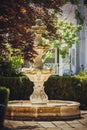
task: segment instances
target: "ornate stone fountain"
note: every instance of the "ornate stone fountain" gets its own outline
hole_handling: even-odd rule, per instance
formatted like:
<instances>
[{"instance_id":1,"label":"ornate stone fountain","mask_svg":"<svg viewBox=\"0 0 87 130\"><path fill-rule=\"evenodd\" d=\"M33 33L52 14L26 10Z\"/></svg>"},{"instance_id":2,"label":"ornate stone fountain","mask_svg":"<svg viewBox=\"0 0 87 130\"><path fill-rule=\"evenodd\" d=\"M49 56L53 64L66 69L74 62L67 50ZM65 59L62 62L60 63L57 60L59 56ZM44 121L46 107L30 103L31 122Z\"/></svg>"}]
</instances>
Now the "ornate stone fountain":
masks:
<instances>
[{"instance_id":1,"label":"ornate stone fountain","mask_svg":"<svg viewBox=\"0 0 87 130\"><path fill-rule=\"evenodd\" d=\"M30 97L30 100L32 104L47 104L48 102L48 97L44 91L44 87L43 85L46 80L47 80L50 75L52 75L53 71L53 70L48 69L44 69L43 67L42 56L49 50L50 46L48 45L42 45L42 43L41 39L42 35L45 31L46 30L46 26L44 26L40 19L37 19L36 21L36 25L34 26L32 26L32 31L33 31L35 35L35 39L34 48L37 53L37 55L35 59L34 60L33 68L31 69L30 67L29 69L25 68L22 69L22 72L29 77L30 80L33 81L34 85L34 89L33 93Z\"/></svg>"},{"instance_id":2,"label":"ornate stone fountain","mask_svg":"<svg viewBox=\"0 0 87 130\"><path fill-rule=\"evenodd\" d=\"M27 68L23 68L22 71L24 74L28 76L31 81L33 81L34 85L34 90L31 96L30 97L30 101L9 101L7 113L7 116L5 116L9 119L26 120L49 120L54 119L52 120L70 119L79 118L80 116L80 112L79 108L80 104L77 102L68 101L54 100L49 101L48 98L48 97L44 91L44 85L43 87L44 82L48 79L49 76L53 74L53 70L49 69L44 69L42 60L42 56L49 50L50 46L46 45L42 45L41 37L43 33L44 33L46 28L41 22L42 21L38 19L36 22L36 25L32 27L33 32L34 30L35 36L35 40L34 49L36 50L37 54L37 55L34 61L33 67Z\"/></svg>"}]
</instances>

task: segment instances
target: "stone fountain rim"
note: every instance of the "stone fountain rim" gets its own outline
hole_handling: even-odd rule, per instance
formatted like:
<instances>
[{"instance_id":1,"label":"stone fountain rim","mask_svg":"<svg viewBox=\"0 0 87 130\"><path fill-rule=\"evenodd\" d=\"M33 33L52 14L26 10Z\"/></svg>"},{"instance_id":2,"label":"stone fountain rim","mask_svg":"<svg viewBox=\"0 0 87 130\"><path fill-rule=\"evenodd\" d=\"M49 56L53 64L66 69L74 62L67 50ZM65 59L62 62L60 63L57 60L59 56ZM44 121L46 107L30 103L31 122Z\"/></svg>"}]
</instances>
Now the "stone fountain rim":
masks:
<instances>
[{"instance_id":1,"label":"stone fountain rim","mask_svg":"<svg viewBox=\"0 0 87 130\"><path fill-rule=\"evenodd\" d=\"M49 105L44 104L42 105L43 104L39 105L41 104L37 105L39 104L26 105L26 102L24 106L22 101L27 102L31 102L28 100L20 100L20 105L9 105L9 103L13 102L14 104L17 103L18 100L14 100L16 101L9 101L7 109L6 118L6 119L15 120L22 120L27 121L25 120L33 121L31 120L36 121L41 121L56 120L54 121L59 120L68 120L77 119L81 117L80 114L81 116L80 109L79 110L80 103L78 102L72 101L56 100L50 100L48 101L52 103L50 104L52 104L53 101L54 103L54 105ZM66 105L65 104L61 105L62 104L56 105L56 102L59 102L57 101L61 102L65 102L69 103ZM68 104L70 103L72 103L72 104Z\"/></svg>"},{"instance_id":2,"label":"stone fountain rim","mask_svg":"<svg viewBox=\"0 0 87 130\"><path fill-rule=\"evenodd\" d=\"M22 72L24 72L26 74L37 74L37 72L40 72L42 74L53 74L54 70L50 69L34 69L26 68L22 68Z\"/></svg>"},{"instance_id":3,"label":"stone fountain rim","mask_svg":"<svg viewBox=\"0 0 87 130\"><path fill-rule=\"evenodd\" d=\"M19 106L18 104L22 105L20 107L23 105L24 108L24 103L27 104L29 103L29 105L25 105L25 108L26 106L29 106L29 107L32 106L32 107L38 106L38 107L43 107L43 106L45 107L45 106L47 107L47 106L61 106L62 107L62 106L67 106L68 107L68 106L80 106L80 103L75 101L66 101L66 100L48 100L48 103L47 104L38 104L36 103L35 104L30 102L30 100L13 100L13 101L10 101L8 102L8 106L11 106L12 104L16 104L17 103L17 105L15 105L15 108L16 106ZM31 105L29 106L29 105ZM64 103L64 104L63 104Z\"/></svg>"}]
</instances>

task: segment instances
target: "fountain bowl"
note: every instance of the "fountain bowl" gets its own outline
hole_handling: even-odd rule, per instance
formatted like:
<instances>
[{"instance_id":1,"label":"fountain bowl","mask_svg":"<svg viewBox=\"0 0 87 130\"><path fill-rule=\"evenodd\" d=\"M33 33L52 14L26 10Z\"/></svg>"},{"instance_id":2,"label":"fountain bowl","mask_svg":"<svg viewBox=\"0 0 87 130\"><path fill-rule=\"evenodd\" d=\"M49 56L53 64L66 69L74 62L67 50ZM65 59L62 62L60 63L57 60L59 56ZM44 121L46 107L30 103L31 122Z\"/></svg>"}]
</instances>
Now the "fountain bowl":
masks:
<instances>
[{"instance_id":1,"label":"fountain bowl","mask_svg":"<svg viewBox=\"0 0 87 130\"><path fill-rule=\"evenodd\" d=\"M31 120L29 121L36 120L46 120L44 121L49 120L68 120L73 119L80 118L80 108L79 110L80 103L72 101L55 100L48 100L50 101L46 104L33 104L28 100L19 101L15 100L17 101L9 101L7 109L6 118L6 119L17 120Z\"/></svg>"}]
</instances>

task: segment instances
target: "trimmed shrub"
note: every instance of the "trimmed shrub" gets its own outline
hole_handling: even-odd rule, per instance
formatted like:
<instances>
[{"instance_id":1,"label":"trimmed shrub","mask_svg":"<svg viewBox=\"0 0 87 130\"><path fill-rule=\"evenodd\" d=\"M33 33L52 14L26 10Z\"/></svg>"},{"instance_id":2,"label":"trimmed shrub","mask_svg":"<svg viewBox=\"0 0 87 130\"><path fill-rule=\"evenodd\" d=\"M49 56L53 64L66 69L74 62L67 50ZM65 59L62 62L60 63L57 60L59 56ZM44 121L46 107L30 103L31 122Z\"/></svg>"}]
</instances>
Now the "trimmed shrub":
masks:
<instances>
[{"instance_id":1,"label":"trimmed shrub","mask_svg":"<svg viewBox=\"0 0 87 130\"><path fill-rule=\"evenodd\" d=\"M75 96L75 100L80 102L82 105L82 106L86 106L85 105L87 106L87 78L86 76L76 76L72 78L72 86L74 89Z\"/></svg>"},{"instance_id":2,"label":"trimmed shrub","mask_svg":"<svg viewBox=\"0 0 87 130\"><path fill-rule=\"evenodd\" d=\"M53 76L49 77L49 79L44 83L45 87L45 90L50 100L53 100L51 99L56 100L69 100L67 99L73 100L75 95L74 94L74 88L72 86L71 81L71 77L65 76L67 77L63 76L65 77L54 76Z\"/></svg>"},{"instance_id":3,"label":"trimmed shrub","mask_svg":"<svg viewBox=\"0 0 87 130\"><path fill-rule=\"evenodd\" d=\"M25 100L29 99L29 98L33 91L33 83L29 80L30 79L25 76L21 76L19 77L0 77L0 85L3 86L8 86L8 87L10 90L10 98L8 99L13 100Z\"/></svg>"},{"instance_id":4,"label":"trimmed shrub","mask_svg":"<svg viewBox=\"0 0 87 130\"><path fill-rule=\"evenodd\" d=\"M47 94L49 99L52 100L67 100L76 101L80 102L82 106L86 105L87 107L87 77L81 76L82 77L78 76L70 76L72 77L68 76L61 77L57 76L52 76L44 83L45 86L45 90Z\"/></svg>"},{"instance_id":5,"label":"trimmed shrub","mask_svg":"<svg viewBox=\"0 0 87 130\"><path fill-rule=\"evenodd\" d=\"M61 77L57 76L50 76L46 82L44 84L45 88L45 92L47 93L49 100L67 100L76 101L80 102L82 106L87 106L87 77L85 76L81 77L83 76L65 76ZM10 100L28 100L33 91L33 82L31 82L27 76L21 76L19 77L0 77L0 86L8 86L10 90Z\"/></svg>"},{"instance_id":6,"label":"trimmed shrub","mask_svg":"<svg viewBox=\"0 0 87 130\"><path fill-rule=\"evenodd\" d=\"M8 88L4 87L1 87L0 85L0 127L3 126L5 116L6 112L7 105L9 97L9 92L10 92Z\"/></svg>"}]
</instances>

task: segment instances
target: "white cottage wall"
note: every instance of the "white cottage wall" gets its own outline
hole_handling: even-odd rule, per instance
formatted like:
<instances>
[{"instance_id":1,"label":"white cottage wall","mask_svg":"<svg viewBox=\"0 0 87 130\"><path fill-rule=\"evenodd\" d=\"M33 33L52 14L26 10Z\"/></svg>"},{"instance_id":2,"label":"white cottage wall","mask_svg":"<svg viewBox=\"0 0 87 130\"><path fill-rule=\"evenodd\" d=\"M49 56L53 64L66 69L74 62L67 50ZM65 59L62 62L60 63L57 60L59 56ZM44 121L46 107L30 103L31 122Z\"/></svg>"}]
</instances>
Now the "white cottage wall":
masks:
<instances>
[{"instance_id":1,"label":"white cottage wall","mask_svg":"<svg viewBox=\"0 0 87 130\"><path fill-rule=\"evenodd\" d=\"M84 66L87 71L87 25L85 23L85 51L83 50L85 53L85 62L84 65L86 66Z\"/></svg>"},{"instance_id":2,"label":"white cottage wall","mask_svg":"<svg viewBox=\"0 0 87 130\"><path fill-rule=\"evenodd\" d=\"M72 74L76 74L76 44L73 44L72 48L71 49L71 66Z\"/></svg>"}]
</instances>

